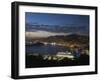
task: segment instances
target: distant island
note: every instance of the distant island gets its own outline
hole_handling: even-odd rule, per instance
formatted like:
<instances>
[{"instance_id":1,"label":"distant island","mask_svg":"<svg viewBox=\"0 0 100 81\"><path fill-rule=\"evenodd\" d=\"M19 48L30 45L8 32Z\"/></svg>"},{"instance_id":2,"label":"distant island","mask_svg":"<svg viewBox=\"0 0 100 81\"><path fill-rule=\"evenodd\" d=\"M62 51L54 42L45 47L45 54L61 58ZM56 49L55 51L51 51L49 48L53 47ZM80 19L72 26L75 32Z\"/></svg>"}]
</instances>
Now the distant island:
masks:
<instances>
[{"instance_id":1,"label":"distant island","mask_svg":"<svg viewBox=\"0 0 100 81\"><path fill-rule=\"evenodd\" d=\"M56 43L56 44L65 46L70 48L71 47L76 47L82 49L89 49L89 37L84 35L72 34L68 35L64 35L54 36L50 36L46 38L27 38L26 36L26 44L31 44L36 42L39 43L40 42L45 44L46 43Z\"/></svg>"}]
</instances>

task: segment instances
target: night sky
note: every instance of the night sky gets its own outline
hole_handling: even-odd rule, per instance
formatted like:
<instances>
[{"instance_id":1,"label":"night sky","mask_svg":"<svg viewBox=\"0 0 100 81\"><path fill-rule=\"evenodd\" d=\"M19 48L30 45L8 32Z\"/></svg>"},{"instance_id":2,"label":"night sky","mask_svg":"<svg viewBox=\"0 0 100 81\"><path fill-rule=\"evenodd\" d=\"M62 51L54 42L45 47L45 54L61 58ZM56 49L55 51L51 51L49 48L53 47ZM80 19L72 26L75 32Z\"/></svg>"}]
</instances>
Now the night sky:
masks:
<instances>
[{"instance_id":1,"label":"night sky","mask_svg":"<svg viewBox=\"0 0 100 81\"><path fill-rule=\"evenodd\" d=\"M87 26L88 28L89 24L89 16L87 15L76 15L62 14L55 14L41 13L36 13L26 12L25 15L25 19L26 21L25 22L29 24L34 24L35 23L49 25L68 25L83 26Z\"/></svg>"}]
</instances>

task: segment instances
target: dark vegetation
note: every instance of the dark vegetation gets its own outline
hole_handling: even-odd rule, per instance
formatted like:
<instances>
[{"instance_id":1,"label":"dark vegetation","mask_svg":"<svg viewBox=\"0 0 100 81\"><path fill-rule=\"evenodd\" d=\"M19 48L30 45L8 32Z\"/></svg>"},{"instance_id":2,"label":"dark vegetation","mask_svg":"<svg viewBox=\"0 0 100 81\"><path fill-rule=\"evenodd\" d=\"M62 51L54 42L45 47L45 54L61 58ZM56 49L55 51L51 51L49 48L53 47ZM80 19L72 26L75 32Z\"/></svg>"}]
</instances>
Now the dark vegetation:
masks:
<instances>
[{"instance_id":1,"label":"dark vegetation","mask_svg":"<svg viewBox=\"0 0 100 81\"><path fill-rule=\"evenodd\" d=\"M37 56L31 55L26 55L26 68L30 68L41 67L50 67L63 66L74 66L78 65L76 66L83 65L89 65L89 56L87 55L82 55L79 57L74 58L74 60L66 58L63 59L59 61L57 60L48 60L47 58L45 61L41 55Z\"/></svg>"}]
</instances>

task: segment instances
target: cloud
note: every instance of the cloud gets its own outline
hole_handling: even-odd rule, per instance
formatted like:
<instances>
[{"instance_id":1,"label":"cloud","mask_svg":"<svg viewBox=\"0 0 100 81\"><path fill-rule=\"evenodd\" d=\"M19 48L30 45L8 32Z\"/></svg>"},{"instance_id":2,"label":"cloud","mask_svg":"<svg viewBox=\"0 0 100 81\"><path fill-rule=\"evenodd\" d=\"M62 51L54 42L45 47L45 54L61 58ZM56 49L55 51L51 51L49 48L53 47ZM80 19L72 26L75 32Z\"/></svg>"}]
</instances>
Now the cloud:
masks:
<instances>
[{"instance_id":1,"label":"cloud","mask_svg":"<svg viewBox=\"0 0 100 81\"><path fill-rule=\"evenodd\" d=\"M25 36L29 38L33 38L44 37L54 36L59 35L69 35L71 33L57 33L45 31L38 31L34 32L30 31L26 31L28 32L25 32Z\"/></svg>"}]
</instances>

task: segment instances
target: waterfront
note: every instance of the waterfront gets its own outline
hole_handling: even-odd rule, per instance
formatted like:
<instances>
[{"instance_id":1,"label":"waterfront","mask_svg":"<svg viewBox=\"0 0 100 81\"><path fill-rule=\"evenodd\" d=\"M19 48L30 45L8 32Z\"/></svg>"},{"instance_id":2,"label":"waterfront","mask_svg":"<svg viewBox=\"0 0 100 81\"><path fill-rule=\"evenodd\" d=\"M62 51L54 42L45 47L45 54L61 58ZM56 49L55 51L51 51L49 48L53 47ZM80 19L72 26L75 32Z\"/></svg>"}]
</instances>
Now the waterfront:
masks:
<instances>
[{"instance_id":1,"label":"waterfront","mask_svg":"<svg viewBox=\"0 0 100 81\"><path fill-rule=\"evenodd\" d=\"M81 50L81 51L75 48L74 49L68 48L64 46L61 46L61 43L60 45L56 44L56 45L53 43L49 43L43 44L45 43L38 43L40 42L29 45L26 45L26 68L41 67L46 67L50 66L48 67L61 66L69 66L84 65L89 65L89 55L88 53L90 52L84 52L84 53L82 52L87 50Z\"/></svg>"}]
</instances>

